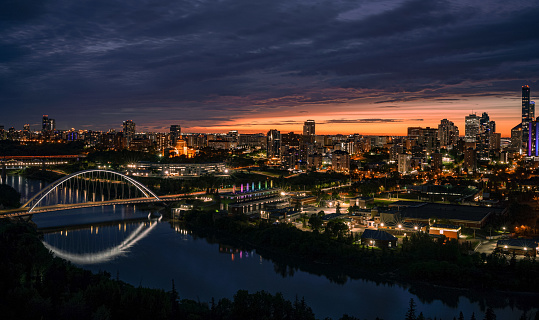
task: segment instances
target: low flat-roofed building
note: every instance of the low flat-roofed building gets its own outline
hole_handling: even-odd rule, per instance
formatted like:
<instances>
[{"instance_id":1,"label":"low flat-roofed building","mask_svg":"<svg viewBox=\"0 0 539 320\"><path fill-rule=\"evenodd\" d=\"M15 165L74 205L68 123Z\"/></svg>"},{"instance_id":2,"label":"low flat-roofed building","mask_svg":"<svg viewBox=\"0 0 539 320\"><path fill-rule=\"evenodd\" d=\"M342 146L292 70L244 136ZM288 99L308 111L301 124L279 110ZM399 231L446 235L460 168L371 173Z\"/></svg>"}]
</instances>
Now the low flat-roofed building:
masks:
<instances>
[{"instance_id":1,"label":"low flat-roofed building","mask_svg":"<svg viewBox=\"0 0 539 320\"><path fill-rule=\"evenodd\" d=\"M301 217L301 211L297 210L296 210L292 207L284 207L286 208L273 209L265 210L265 214L268 218L270 222L289 223L294 222Z\"/></svg>"},{"instance_id":2,"label":"low flat-roofed building","mask_svg":"<svg viewBox=\"0 0 539 320\"><path fill-rule=\"evenodd\" d=\"M397 248L397 238L394 236L384 231L371 229L366 229L361 236L361 243L370 246L374 246L382 248Z\"/></svg>"},{"instance_id":3,"label":"low flat-roofed building","mask_svg":"<svg viewBox=\"0 0 539 320\"><path fill-rule=\"evenodd\" d=\"M222 198L221 209L227 210L232 214L247 214L262 213L261 211L269 206L276 207L284 207L289 206L289 197L281 195L281 189L264 189L262 190L258 190L247 192L225 193L220 195Z\"/></svg>"},{"instance_id":4,"label":"low flat-roofed building","mask_svg":"<svg viewBox=\"0 0 539 320\"><path fill-rule=\"evenodd\" d=\"M472 206L447 204L433 203L420 203L417 205L403 206L399 208L403 219L407 222L412 222L430 224L431 218L435 224L437 219L447 221L451 224L465 227L478 229L484 226L490 216L504 213L506 209L501 208Z\"/></svg>"},{"instance_id":5,"label":"low flat-roofed building","mask_svg":"<svg viewBox=\"0 0 539 320\"><path fill-rule=\"evenodd\" d=\"M316 204L317 200L317 197L312 195L303 195L299 194L297 195L292 195L291 197L291 201L292 205L297 206L304 206L309 205Z\"/></svg>"},{"instance_id":6,"label":"low flat-roofed building","mask_svg":"<svg viewBox=\"0 0 539 320\"><path fill-rule=\"evenodd\" d=\"M374 203L374 198L372 197L364 197L358 196L360 197L351 198L350 201L350 206L357 206L361 209L365 209L369 206L372 206Z\"/></svg>"},{"instance_id":7,"label":"low flat-roofed building","mask_svg":"<svg viewBox=\"0 0 539 320\"><path fill-rule=\"evenodd\" d=\"M526 255L536 257L539 250L539 244L538 240L522 239L502 239L497 241L497 245L496 246L499 251L503 253L519 255Z\"/></svg>"},{"instance_id":8,"label":"low flat-roofed building","mask_svg":"<svg viewBox=\"0 0 539 320\"><path fill-rule=\"evenodd\" d=\"M448 238L455 239L459 239L461 232L461 227L456 225L440 224L434 224L432 225L431 225L429 230L429 234L434 235L442 235Z\"/></svg>"},{"instance_id":9,"label":"low flat-roofed building","mask_svg":"<svg viewBox=\"0 0 539 320\"><path fill-rule=\"evenodd\" d=\"M224 162L222 163L161 163L139 162L127 166L126 174L134 176L142 176L174 178L182 178L197 177L205 175L228 175L228 170Z\"/></svg>"}]
</instances>

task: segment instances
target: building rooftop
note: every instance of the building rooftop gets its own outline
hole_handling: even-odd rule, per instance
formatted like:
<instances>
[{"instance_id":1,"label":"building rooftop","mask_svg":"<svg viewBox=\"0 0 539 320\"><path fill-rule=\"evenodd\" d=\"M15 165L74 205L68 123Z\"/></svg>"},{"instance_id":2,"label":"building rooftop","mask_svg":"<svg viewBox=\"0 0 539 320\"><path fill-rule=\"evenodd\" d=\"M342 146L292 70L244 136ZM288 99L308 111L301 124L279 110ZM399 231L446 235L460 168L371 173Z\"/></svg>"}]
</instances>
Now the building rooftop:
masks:
<instances>
[{"instance_id":1,"label":"building rooftop","mask_svg":"<svg viewBox=\"0 0 539 320\"><path fill-rule=\"evenodd\" d=\"M403 218L407 218L428 219L433 218L454 220L471 221L479 222L485 219L489 214L499 214L503 212L503 208L484 207L434 203L422 203L421 205L415 206L409 206L401 209Z\"/></svg>"},{"instance_id":2,"label":"building rooftop","mask_svg":"<svg viewBox=\"0 0 539 320\"><path fill-rule=\"evenodd\" d=\"M453 229L457 230L461 228L461 227L457 225L445 224L434 224L430 226L432 227L430 228L436 228L449 229Z\"/></svg>"},{"instance_id":3,"label":"building rooftop","mask_svg":"<svg viewBox=\"0 0 539 320\"><path fill-rule=\"evenodd\" d=\"M339 218L343 218L346 216L340 213L330 213L332 214L328 214L322 217L322 220L327 221Z\"/></svg>"},{"instance_id":4,"label":"building rooftop","mask_svg":"<svg viewBox=\"0 0 539 320\"><path fill-rule=\"evenodd\" d=\"M396 241L397 239L396 237L384 231L371 229L366 229L363 233L361 237L361 238L378 240L391 241Z\"/></svg>"},{"instance_id":5,"label":"building rooftop","mask_svg":"<svg viewBox=\"0 0 539 320\"><path fill-rule=\"evenodd\" d=\"M535 249L539 246L538 240L524 239L502 239L497 241L497 246L505 246L505 245L513 247L520 247L524 248L525 247Z\"/></svg>"}]
</instances>

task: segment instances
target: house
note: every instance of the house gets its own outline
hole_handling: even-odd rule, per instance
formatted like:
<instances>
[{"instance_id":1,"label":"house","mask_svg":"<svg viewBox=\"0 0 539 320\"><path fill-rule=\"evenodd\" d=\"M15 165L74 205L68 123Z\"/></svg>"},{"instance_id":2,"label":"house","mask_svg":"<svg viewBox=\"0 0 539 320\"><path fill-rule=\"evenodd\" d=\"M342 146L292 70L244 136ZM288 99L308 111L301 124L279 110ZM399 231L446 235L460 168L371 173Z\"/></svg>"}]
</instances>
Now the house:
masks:
<instances>
[{"instance_id":1,"label":"house","mask_svg":"<svg viewBox=\"0 0 539 320\"><path fill-rule=\"evenodd\" d=\"M381 248L397 248L397 238L394 236L384 231L371 229L366 229L361 236L361 243L369 246L373 246Z\"/></svg>"}]
</instances>

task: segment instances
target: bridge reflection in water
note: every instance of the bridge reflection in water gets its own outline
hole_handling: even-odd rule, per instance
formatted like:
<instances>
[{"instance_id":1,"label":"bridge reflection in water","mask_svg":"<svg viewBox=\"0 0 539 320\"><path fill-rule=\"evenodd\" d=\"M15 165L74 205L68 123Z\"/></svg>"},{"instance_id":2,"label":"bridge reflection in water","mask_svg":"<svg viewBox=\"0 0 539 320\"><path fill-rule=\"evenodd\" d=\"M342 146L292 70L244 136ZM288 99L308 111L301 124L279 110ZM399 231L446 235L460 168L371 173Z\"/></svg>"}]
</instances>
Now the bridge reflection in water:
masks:
<instances>
[{"instance_id":1,"label":"bridge reflection in water","mask_svg":"<svg viewBox=\"0 0 539 320\"><path fill-rule=\"evenodd\" d=\"M161 217L153 219L133 221L111 222L97 224L93 224L89 226L67 227L45 230L43 245L56 256L70 261L75 264L81 265L98 264L110 261L116 258L127 254L134 245L148 235L156 226L161 221Z\"/></svg>"}]
</instances>

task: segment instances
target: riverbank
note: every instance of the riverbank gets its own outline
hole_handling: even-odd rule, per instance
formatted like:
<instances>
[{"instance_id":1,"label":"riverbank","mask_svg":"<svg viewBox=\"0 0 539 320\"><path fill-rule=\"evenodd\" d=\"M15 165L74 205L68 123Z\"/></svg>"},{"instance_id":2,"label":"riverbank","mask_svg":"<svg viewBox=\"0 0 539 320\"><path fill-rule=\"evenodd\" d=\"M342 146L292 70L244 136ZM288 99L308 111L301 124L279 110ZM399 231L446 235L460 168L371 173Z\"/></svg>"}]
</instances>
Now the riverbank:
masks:
<instances>
[{"instance_id":1,"label":"riverbank","mask_svg":"<svg viewBox=\"0 0 539 320\"><path fill-rule=\"evenodd\" d=\"M316 319L313 313L303 300L287 301L280 293L272 294L264 292L249 293L240 289L232 299L213 300L209 303L179 298L173 281L170 291L134 287L116 279L111 279L111 274L104 272L94 274L74 266L64 260L54 257L42 244L35 228L27 222L12 222L4 218L0 223L0 296L0 308L3 318L10 319L151 319L159 320L180 319L252 319L252 314L267 319Z\"/></svg>"},{"instance_id":2,"label":"riverbank","mask_svg":"<svg viewBox=\"0 0 539 320\"><path fill-rule=\"evenodd\" d=\"M49 182L53 182L61 178L67 174L58 171L42 170L40 168L34 167L30 167L23 170L18 170L15 174L22 176L29 179L41 180Z\"/></svg>"},{"instance_id":3,"label":"riverbank","mask_svg":"<svg viewBox=\"0 0 539 320\"><path fill-rule=\"evenodd\" d=\"M186 215L185 222L189 228L206 237L214 238L219 242L232 240L237 243L256 249L293 268L298 268L316 274L324 274L333 281L340 283L348 278L366 278L377 282L400 283L408 286L424 284L481 291L497 290L516 292L530 292L535 294L539 292L539 264L535 260L527 259L507 262L502 255L482 255L476 254L468 255L469 247L454 241L436 241L424 234L415 234L405 240L403 246L397 250L378 250L353 244L353 240L348 238L337 240L324 233L304 232L288 225L272 225L262 222L254 225L242 217L223 217L214 221L212 213L198 212ZM324 268L332 271L328 273L323 271Z\"/></svg>"}]
</instances>

